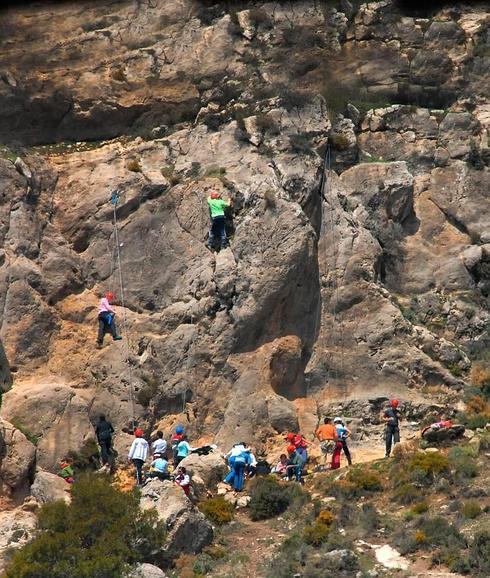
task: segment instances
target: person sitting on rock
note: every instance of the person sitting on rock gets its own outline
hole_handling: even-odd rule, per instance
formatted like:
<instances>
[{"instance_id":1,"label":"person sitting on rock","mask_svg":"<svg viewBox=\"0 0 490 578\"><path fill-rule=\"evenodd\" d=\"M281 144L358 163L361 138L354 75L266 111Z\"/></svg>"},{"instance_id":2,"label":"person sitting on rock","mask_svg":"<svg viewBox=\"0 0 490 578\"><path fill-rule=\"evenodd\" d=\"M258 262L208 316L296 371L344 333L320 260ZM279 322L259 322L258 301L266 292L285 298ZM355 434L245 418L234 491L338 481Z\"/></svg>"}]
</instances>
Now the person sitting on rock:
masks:
<instances>
[{"instance_id":1,"label":"person sitting on rock","mask_svg":"<svg viewBox=\"0 0 490 578\"><path fill-rule=\"evenodd\" d=\"M333 452L335 448L338 437L337 431L335 427L331 422L331 419L328 417L324 417L324 424L319 427L318 428L315 435L320 442L320 448L323 454L324 458L324 465L327 466L328 456L329 451Z\"/></svg>"},{"instance_id":2,"label":"person sitting on rock","mask_svg":"<svg viewBox=\"0 0 490 578\"><path fill-rule=\"evenodd\" d=\"M390 457L392 448L392 445L400 442L400 433L399 429L400 413L398 409L399 403L398 399L392 399L390 402L390 406L384 412L382 418L385 423L385 437L386 449L385 458Z\"/></svg>"},{"instance_id":3,"label":"person sitting on rock","mask_svg":"<svg viewBox=\"0 0 490 578\"><path fill-rule=\"evenodd\" d=\"M144 433L142 429L138 428L134 432L135 438L132 443L128 456L128 462L132 462L135 467L135 475L137 484L140 488L143 484L143 474L142 469L148 455L149 447L149 443L143 438Z\"/></svg>"},{"instance_id":4,"label":"person sitting on rock","mask_svg":"<svg viewBox=\"0 0 490 578\"><path fill-rule=\"evenodd\" d=\"M166 440L164 439L164 435L162 431L157 431L157 438L152 444L152 452L154 457L157 453L158 454L164 457L166 456L167 444Z\"/></svg>"},{"instance_id":5,"label":"person sitting on rock","mask_svg":"<svg viewBox=\"0 0 490 578\"><path fill-rule=\"evenodd\" d=\"M287 473L288 458L286 454L285 455L284 453L280 455L280 458L276 466L274 467L273 472L281 476L285 476Z\"/></svg>"},{"instance_id":6,"label":"person sitting on rock","mask_svg":"<svg viewBox=\"0 0 490 578\"><path fill-rule=\"evenodd\" d=\"M99 306L98 320L99 326L98 333L97 346L102 347L105 334L108 331L112 336L114 341L120 340L123 338L117 334L115 319L115 311L111 305L111 303L114 299L114 295L109 291L101 300Z\"/></svg>"},{"instance_id":7,"label":"person sitting on rock","mask_svg":"<svg viewBox=\"0 0 490 578\"><path fill-rule=\"evenodd\" d=\"M301 476L304 463L302 456L298 452L296 447L291 444L287 449L288 455L289 457L287 465L287 476L290 481L294 477L296 481L301 482Z\"/></svg>"},{"instance_id":8,"label":"person sitting on rock","mask_svg":"<svg viewBox=\"0 0 490 578\"><path fill-rule=\"evenodd\" d=\"M221 249L226 248L228 244L225 225L225 209L231 206L231 199L225 200L222 199L220 193L216 191L212 191L207 199L211 221L211 227L206 245L209 249L213 249L217 239L219 240Z\"/></svg>"},{"instance_id":9,"label":"person sitting on rock","mask_svg":"<svg viewBox=\"0 0 490 578\"><path fill-rule=\"evenodd\" d=\"M191 452L196 449L190 446L185 435L183 435L182 440L178 444L176 450L176 457L173 462L178 466L182 460L186 458Z\"/></svg>"},{"instance_id":10,"label":"person sitting on rock","mask_svg":"<svg viewBox=\"0 0 490 578\"><path fill-rule=\"evenodd\" d=\"M191 484L190 476L188 475L185 467L182 466L178 468L177 475L174 480L183 490L187 497L190 493L190 482Z\"/></svg>"},{"instance_id":11,"label":"person sitting on rock","mask_svg":"<svg viewBox=\"0 0 490 578\"><path fill-rule=\"evenodd\" d=\"M150 471L149 476L152 478L157 478L161 480L166 480L170 479L168 471L168 461L160 454L157 453L153 455L154 458L150 465Z\"/></svg>"},{"instance_id":12,"label":"person sitting on rock","mask_svg":"<svg viewBox=\"0 0 490 578\"><path fill-rule=\"evenodd\" d=\"M99 417L99 421L96 426L95 429L97 440L100 447L100 451L102 464L104 467L109 461L109 457L112 452L111 448L112 444L112 434L114 433L114 429L111 423L107 421L105 415L101 414Z\"/></svg>"},{"instance_id":13,"label":"person sitting on rock","mask_svg":"<svg viewBox=\"0 0 490 578\"><path fill-rule=\"evenodd\" d=\"M74 477L73 462L70 458L66 458L60 461L60 469L58 473L59 476L64 479L66 483L73 484L74 482Z\"/></svg>"}]
</instances>

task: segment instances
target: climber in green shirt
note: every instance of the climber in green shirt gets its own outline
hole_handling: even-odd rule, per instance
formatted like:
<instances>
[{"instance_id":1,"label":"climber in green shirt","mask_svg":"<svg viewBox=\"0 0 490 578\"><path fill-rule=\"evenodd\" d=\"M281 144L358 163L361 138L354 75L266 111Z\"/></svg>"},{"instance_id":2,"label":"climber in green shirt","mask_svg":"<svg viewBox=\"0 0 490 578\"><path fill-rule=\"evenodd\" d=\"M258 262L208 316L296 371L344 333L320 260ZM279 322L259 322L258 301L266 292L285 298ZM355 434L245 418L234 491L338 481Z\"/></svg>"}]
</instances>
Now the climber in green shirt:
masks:
<instances>
[{"instance_id":1,"label":"climber in green shirt","mask_svg":"<svg viewBox=\"0 0 490 578\"><path fill-rule=\"evenodd\" d=\"M222 249L228 246L228 241L226 236L225 223L225 209L231 206L231 200L222 200L220 193L213 191L207 199L211 220L211 227L206 245L210 249L214 248L215 240L219 238L221 250Z\"/></svg>"}]
</instances>

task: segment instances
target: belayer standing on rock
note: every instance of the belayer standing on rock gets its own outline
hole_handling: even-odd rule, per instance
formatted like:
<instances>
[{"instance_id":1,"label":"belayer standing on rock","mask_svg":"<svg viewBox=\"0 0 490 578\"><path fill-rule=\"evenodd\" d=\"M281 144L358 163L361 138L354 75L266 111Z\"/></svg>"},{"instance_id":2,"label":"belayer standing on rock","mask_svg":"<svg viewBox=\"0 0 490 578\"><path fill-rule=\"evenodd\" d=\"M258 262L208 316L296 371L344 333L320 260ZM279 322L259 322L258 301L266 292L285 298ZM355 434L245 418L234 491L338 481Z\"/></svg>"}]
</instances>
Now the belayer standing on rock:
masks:
<instances>
[{"instance_id":1,"label":"belayer standing on rock","mask_svg":"<svg viewBox=\"0 0 490 578\"><path fill-rule=\"evenodd\" d=\"M382 417L385 423L385 432L386 452L385 457L390 457L392 445L400 442L399 422L401 418L398 408L400 402L396 399L392 399L390 402L390 407L385 410Z\"/></svg>"},{"instance_id":2,"label":"belayer standing on rock","mask_svg":"<svg viewBox=\"0 0 490 578\"><path fill-rule=\"evenodd\" d=\"M117 334L115 319L115 311L111 305L111 303L114 299L114 295L109 291L101 300L99 306L98 320L99 324L97 344L98 347L102 347L105 333L107 332L111 333L114 341L120 340L123 338Z\"/></svg>"},{"instance_id":3,"label":"belayer standing on rock","mask_svg":"<svg viewBox=\"0 0 490 578\"><path fill-rule=\"evenodd\" d=\"M207 200L211 221L211 227L206 245L209 249L213 249L217 238L219 239L221 249L227 248L228 243L225 226L225 209L231 206L231 199L225 200L222 199L220 193L213 190Z\"/></svg>"},{"instance_id":4,"label":"belayer standing on rock","mask_svg":"<svg viewBox=\"0 0 490 578\"><path fill-rule=\"evenodd\" d=\"M133 463L135 467L135 473L138 487L143 485L143 476L142 469L145 461L148 455L149 445L143 436L144 432L138 427L134 432L135 438L132 443L128 456L128 461Z\"/></svg>"},{"instance_id":5,"label":"belayer standing on rock","mask_svg":"<svg viewBox=\"0 0 490 578\"><path fill-rule=\"evenodd\" d=\"M111 449L112 443L112 434L114 433L114 429L111 423L105 419L105 415L100 415L99 420L95 428L98 443L100 447L101 459L103 467L109 462L109 457L112 451Z\"/></svg>"}]
</instances>

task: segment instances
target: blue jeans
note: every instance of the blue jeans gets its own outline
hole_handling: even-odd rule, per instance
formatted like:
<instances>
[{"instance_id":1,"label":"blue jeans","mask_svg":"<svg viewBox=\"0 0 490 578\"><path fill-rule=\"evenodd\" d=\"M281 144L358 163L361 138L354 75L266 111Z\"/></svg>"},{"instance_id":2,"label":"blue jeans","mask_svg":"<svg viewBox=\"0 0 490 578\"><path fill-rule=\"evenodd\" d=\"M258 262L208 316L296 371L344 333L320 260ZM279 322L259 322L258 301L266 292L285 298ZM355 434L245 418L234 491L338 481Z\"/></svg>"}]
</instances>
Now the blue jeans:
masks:
<instances>
[{"instance_id":1,"label":"blue jeans","mask_svg":"<svg viewBox=\"0 0 490 578\"><path fill-rule=\"evenodd\" d=\"M227 240L225 226L225 216L219 216L212 218L211 227L209 234L208 241L209 246L213 246L215 242L216 238L219 238L222 248L227 246Z\"/></svg>"},{"instance_id":2,"label":"blue jeans","mask_svg":"<svg viewBox=\"0 0 490 578\"><path fill-rule=\"evenodd\" d=\"M239 462L235 461L233 465L233 474L234 472L233 485L235 491L241 491L243 488L244 482L245 462Z\"/></svg>"}]
</instances>

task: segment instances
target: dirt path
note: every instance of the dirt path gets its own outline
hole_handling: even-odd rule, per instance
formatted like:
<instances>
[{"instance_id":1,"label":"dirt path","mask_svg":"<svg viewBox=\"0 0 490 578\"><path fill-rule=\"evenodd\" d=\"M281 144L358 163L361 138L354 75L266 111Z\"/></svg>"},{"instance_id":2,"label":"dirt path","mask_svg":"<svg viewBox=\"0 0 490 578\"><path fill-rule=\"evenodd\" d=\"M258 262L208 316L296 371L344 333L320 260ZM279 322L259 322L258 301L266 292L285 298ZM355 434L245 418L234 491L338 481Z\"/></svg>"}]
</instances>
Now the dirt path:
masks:
<instances>
[{"instance_id":1,"label":"dirt path","mask_svg":"<svg viewBox=\"0 0 490 578\"><path fill-rule=\"evenodd\" d=\"M288 528L281 529L281 518L255 522L250 520L247 513L239 512L235 519L240 528L226 533L227 551L232 552L231 561L221 566L208 575L212 578L229 578L237 576L243 576L249 578L266 578L263 569L263 564L272 557L276 548L282 544L288 534Z\"/></svg>"}]
</instances>

